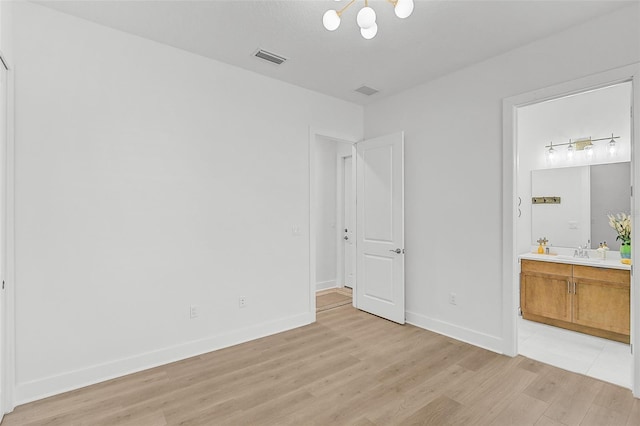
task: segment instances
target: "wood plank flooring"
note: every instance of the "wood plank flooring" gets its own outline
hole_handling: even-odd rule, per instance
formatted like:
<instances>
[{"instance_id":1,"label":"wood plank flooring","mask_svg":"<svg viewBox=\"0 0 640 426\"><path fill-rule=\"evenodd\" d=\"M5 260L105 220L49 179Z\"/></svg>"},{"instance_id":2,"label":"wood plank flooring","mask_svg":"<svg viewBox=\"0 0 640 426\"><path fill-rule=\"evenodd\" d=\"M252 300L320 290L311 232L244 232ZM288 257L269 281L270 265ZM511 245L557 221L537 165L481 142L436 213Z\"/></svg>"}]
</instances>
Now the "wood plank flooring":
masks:
<instances>
[{"instance_id":1,"label":"wood plank flooring","mask_svg":"<svg viewBox=\"0 0 640 426\"><path fill-rule=\"evenodd\" d=\"M640 400L634 399L629 390L521 357L509 358L408 325L400 326L345 305L319 313L315 324L70 392L21 406L7 416L1 425L125 425L148 426L175 425L536 425L606 425L623 426L640 425Z\"/></svg>"},{"instance_id":2,"label":"wood plank flooring","mask_svg":"<svg viewBox=\"0 0 640 426\"><path fill-rule=\"evenodd\" d=\"M316 312L320 312L349 304L352 304L352 289L344 287L346 288L337 288L320 291L316 293Z\"/></svg>"}]
</instances>

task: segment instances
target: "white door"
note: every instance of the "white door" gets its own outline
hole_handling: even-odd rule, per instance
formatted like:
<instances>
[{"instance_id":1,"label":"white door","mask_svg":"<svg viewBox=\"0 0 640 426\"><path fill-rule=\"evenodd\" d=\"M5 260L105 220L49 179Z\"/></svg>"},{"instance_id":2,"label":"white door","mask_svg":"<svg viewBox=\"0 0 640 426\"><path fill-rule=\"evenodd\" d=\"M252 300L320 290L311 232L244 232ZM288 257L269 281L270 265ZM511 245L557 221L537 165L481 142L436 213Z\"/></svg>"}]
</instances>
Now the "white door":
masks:
<instances>
[{"instance_id":1,"label":"white door","mask_svg":"<svg viewBox=\"0 0 640 426\"><path fill-rule=\"evenodd\" d=\"M357 308L401 324L405 323L404 258L404 148L404 136L401 132L357 143L356 177L357 183L356 201L357 217L356 231L357 269L356 300Z\"/></svg>"},{"instance_id":2,"label":"white door","mask_svg":"<svg viewBox=\"0 0 640 426\"><path fill-rule=\"evenodd\" d=\"M343 202L342 223L344 224L342 241L343 241L344 268L343 275L344 279L343 283L345 287L354 288L355 247L354 213L353 208L355 205L353 201L352 174L352 156L342 157L343 174L343 186L342 190L343 196Z\"/></svg>"}]
</instances>

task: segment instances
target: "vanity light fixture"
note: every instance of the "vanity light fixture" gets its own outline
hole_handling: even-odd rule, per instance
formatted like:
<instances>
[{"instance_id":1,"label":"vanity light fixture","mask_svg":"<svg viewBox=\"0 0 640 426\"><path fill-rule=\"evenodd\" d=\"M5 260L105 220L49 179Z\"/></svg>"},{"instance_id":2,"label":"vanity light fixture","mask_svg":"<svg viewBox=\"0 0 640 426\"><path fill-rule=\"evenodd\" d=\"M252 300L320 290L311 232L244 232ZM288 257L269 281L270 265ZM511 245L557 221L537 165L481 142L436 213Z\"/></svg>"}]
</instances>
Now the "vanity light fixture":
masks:
<instances>
[{"instance_id":1,"label":"vanity light fixture","mask_svg":"<svg viewBox=\"0 0 640 426\"><path fill-rule=\"evenodd\" d=\"M372 39L377 33L376 13L374 9L369 7L368 0L364 0L365 5L357 14L356 19L357 23L360 28L361 35L366 39ZM334 31L340 26L341 20L341 16L345 10L351 6L357 0L350 0L341 10L329 10L324 13L323 18L323 24L326 29L330 31ZM393 5L396 16L402 19L406 18L412 14L414 7L414 0L386 0Z\"/></svg>"},{"instance_id":2,"label":"vanity light fixture","mask_svg":"<svg viewBox=\"0 0 640 426\"><path fill-rule=\"evenodd\" d=\"M551 141L549 145L545 145L547 158L552 161L555 156L557 147L567 145L567 159L571 160L577 151L584 151L586 157L590 160L593 158L595 146L593 142L608 141L607 149L610 155L615 155L617 151L617 146L616 139L620 139L620 136L616 136L612 133L611 137L592 139L593 138L588 138L573 140L569 139L568 143L555 144Z\"/></svg>"}]
</instances>

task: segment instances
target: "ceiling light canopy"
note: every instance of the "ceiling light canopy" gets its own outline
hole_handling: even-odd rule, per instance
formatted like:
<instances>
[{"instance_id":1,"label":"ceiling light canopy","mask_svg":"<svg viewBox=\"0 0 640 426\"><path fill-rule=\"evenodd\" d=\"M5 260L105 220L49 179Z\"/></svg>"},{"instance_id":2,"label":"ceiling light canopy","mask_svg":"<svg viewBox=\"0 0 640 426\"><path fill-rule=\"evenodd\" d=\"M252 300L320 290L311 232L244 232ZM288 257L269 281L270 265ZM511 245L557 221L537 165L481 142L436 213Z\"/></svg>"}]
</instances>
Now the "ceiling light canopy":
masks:
<instances>
[{"instance_id":1,"label":"ceiling light canopy","mask_svg":"<svg viewBox=\"0 0 640 426\"><path fill-rule=\"evenodd\" d=\"M368 0L364 0L364 6L357 14L356 19L357 23L360 28L361 35L366 39L372 39L377 33L378 29L376 21L376 11L368 5ZM353 4L357 0L350 0L349 3L339 10L327 10L323 16L323 24L326 29L330 31L334 31L340 26L342 13ZM403 19L408 17L412 14L414 7L414 0L386 0L393 5L396 16Z\"/></svg>"}]
</instances>

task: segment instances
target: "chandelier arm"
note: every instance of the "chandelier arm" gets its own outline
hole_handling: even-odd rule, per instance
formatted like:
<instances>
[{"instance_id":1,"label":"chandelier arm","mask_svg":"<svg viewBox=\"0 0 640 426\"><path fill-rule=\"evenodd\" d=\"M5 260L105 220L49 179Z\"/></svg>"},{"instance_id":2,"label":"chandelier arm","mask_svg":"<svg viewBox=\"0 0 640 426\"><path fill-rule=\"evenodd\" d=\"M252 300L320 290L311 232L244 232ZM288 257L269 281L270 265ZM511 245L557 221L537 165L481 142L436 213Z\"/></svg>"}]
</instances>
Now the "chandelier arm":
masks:
<instances>
[{"instance_id":1,"label":"chandelier arm","mask_svg":"<svg viewBox=\"0 0 640 426\"><path fill-rule=\"evenodd\" d=\"M399 0L387 0L387 2L391 4L395 7L398 1Z\"/></svg>"},{"instance_id":2,"label":"chandelier arm","mask_svg":"<svg viewBox=\"0 0 640 426\"><path fill-rule=\"evenodd\" d=\"M338 16L341 16L342 13L353 4L356 0L351 0L348 4L343 7L343 8L336 12Z\"/></svg>"}]
</instances>

